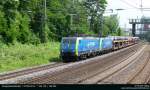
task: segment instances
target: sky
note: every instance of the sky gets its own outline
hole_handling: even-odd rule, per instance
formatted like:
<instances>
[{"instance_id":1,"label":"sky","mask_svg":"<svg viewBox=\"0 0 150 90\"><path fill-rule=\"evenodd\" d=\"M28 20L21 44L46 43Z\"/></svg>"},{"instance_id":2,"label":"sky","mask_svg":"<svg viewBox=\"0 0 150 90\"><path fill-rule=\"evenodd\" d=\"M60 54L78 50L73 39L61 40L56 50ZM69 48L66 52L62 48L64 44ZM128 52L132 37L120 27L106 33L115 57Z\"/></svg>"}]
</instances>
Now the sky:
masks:
<instances>
[{"instance_id":1,"label":"sky","mask_svg":"<svg viewBox=\"0 0 150 90\"><path fill-rule=\"evenodd\" d=\"M120 26L123 28L131 28L131 25L129 23L129 19L134 18L134 19L137 18L141 18L142 15L143 17L143 15L147 17L150 17L150 10L150 9L148 9L149 11L145 11L146 9L144 9L144 10L142 13L140 9L139 9L141 5L141 0L107 0L107 4L108 2L106 9L106 13L103 15L106 16L113 14L119 14L118 15L120 23ZM143 5L143 9L144 8L150 8L150 0L142 0ZM123 10L117 11L116 9L125 9ZM108 9L113 9L113 13L112 12Z\"/></svg>"}]
</instances>

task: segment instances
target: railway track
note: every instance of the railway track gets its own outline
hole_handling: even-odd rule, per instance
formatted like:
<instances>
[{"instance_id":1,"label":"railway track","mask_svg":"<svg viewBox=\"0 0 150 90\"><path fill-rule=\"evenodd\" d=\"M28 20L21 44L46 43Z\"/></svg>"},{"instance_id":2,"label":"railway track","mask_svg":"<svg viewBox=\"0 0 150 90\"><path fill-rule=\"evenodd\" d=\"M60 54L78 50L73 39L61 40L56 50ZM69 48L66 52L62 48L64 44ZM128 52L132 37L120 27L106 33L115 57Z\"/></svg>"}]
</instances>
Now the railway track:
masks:
<instances>
[{"instance_id":1,"label":"railway track","mask_svg":"<svg viewBox=\"0 0 150 90\"><path fill-rule=\"evenodd\" d=\"M131 77L127 83L130 84L148 84L148 80L150 79L147 78L148 76L149 78L150 72L150 71L148 71L148 70L150 67L150 52L148 52L144 54L148 54L148 55L145 62L141 68L142 69L137 70L137 71L133 77ZM145 76L147 75L145 74L146 75L143 75L145 71L147 71L149 74L149 75ZM147 70L146 70L144 69L148 69Z\"/></svg>"},{"instance_id":2,"label":"railway track","mask_svg":"<svg viewBox=\"0 0 150 90\"><path fill-rule=\"evenodd\" d=\"M57 67L59 66L66 65L65 63L53 63L55 64L50 64L38 67L27 69L18 71L10 72L12 73L1 74L0 77L0 81L13 78L20 76L26 75L32 73L38 72L44 70Z\"/></svg>"},{"instance_id":3,"label":"railway track","mask_svg":"<svg viewBox=\"0 0 150 90\"><path fill-rule=\"evenodd\" d=\"M44 75L39 77L35 77L31 79L26 81L20 82L18 83L25 84L74 84L81 83L87 79L88 78L93 77L91 76L95 75L100 72L104 72L104 70L107 70L113 67L127 59L137 52L137 48L139 48L140 44L139 46L137 45L136 47L127 49L128 50L123 51L119 53L117 53L111 57L107 57L100 59L102 60L97 60L89 63L83 64L84 65L68 68L60 72L49 74ZM123 57L120 57L121 56Z\"/></svg>"},{"instance_id":4,"label":"railway track","mask_svg":"<svg viewBox=\"0 0 150 90\"><path fill-rule=\"evenodd\" d=\"M102 71L95 73L95 74L88 77L78 82L79 83L84 84L85 81L89 79L95 77L93 76L97 76L97 75L106 71L116 66L117 66L117 65L122 63L133 55L135 54L133 52L132 54L123 59L121 62L115 64L110 66L106 69ZM114 71L114 73L115 73L115 72ZM106 77L105 76L105 78L106 78ZM104 78L103 77L103 79L104 79ZM96 83L97 83L97 82L96 81Z\"/></svg>"},{"instance_id":5,"label":"railway track","mask_svg":"<svg viewBox=\"0 0 150 90\"><path fill-rule=\"evenodd\" d=\"M146 84L150 84L150 73L149 76L146 82L148 83Z\"/></svg>"},{"instance_id":6,"label":"railway track","mask_svg":"<svg viewBox=\"0 0 150 90\"><path fill-rule=\"evenodd\" d=\"M138 52L139 53L127 58L123 61L117 65L113 66L109 69L102 71L104 72L97 73L97 74L92 76L92 77L85 80L80 83L83 84L94 84L92 83L97 84L104 84L108 83L111 84L116 83L112 80L107 80L108 78L112 76L126 67L130 64L135 62L137 60L134 60L135 57L139 57L137 56L140 55L144 48L144 47ZM107 81L105 81L106 78ZM117 81L116 78L115 81ZM113 78L114 80L114 77Z\"/></svg>"},{"instance_id":7,"label":"railway track","mask_svg":"<svg viewBox=\"0 0 150 90\"><path fill-rule=\"evenodd\" d=\"M137 57L135 58L133 62L128 64L126 67L119 70L115 73L107 76L106 78L98 82L98 84L107 84L105 83L110 84L147 84L149 79L148 78L150 74L149 67L150 69L150 53L148 52L147 51L148 48L145 48L146 51L143 52L143 54L141 54Z\"/></svg>"}]
</instances>

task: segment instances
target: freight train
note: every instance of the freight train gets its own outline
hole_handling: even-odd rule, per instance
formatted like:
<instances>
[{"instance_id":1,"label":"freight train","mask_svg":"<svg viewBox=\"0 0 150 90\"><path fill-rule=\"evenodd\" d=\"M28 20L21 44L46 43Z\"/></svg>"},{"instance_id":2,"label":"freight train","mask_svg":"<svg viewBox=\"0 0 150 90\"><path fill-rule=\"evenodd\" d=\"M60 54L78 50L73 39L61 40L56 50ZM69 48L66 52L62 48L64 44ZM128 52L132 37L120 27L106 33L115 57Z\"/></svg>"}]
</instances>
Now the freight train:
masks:
<instances>
[{"instance_id":1,"label":"freight train","mask_svg":"<svg viewBox=\"0 0 150 90\"><path fill-rule=\"evenodd\" d=\"M60 50L60 56L63 62L67 62L74 61L83 60L87 58L92 57L106 53L117 50L133 45L138 43L139 39L138 37L129 37L125 36L127 37L119 36L110 36L108 37L63 37L61 41Z\"/></svg>"}]
</instances>

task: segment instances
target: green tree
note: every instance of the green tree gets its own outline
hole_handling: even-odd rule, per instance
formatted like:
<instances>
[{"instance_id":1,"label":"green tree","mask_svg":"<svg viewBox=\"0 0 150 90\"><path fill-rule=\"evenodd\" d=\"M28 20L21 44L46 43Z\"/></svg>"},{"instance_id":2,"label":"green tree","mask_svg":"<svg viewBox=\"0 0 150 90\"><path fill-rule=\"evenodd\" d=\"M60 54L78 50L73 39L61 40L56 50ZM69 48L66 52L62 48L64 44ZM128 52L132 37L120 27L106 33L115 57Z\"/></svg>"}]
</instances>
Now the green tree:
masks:
<instances>
[{"instance_id":1,"label":"green tree","mask_svg":"<svg viewBox=\"0 0 150 90\"><path fill-rule=\"evenodd\" d=\"M96 33L100 31L99 29L102 29L101 23L103 23L102 20L103 14L107 3L106 0L85 0L85 3L84 4L87 10L88 17L91 19L89 19L90 21L90 28L91 32L93 29ZM95 27L97 28L94 28Z\"/></svg>"},{"instance_id":2,"label":"green tree","mask_svg":"<svg viewBox=\"0 0 150 90\"><path fill-rule=\"evenodd\" d=\"M117 15L112 15L114 16L109 16L105 17L105 19L103 20L105 20L104 24L104 28L103 32L105 32L103 35L103 36L112 35L120 36L123 35L123 32L119 25L119 21ZM109 30L108 31L108 29L109 29Z\"/></svg>"},{"instance_id":3,"label":"green tree","mask_svg":"<svg viewBox=\"0 0 150 90\"><path fill-rule=\"evenodd\" d=\"M5 15L3 11L1 9L0 12L0 40L4 42L5 43L6 43L5 40L6 36L7 24L6 25L7 22L5 18L4 17Z\"/></svg>"},{"instance_id":4,"label":"green tree","mask_svg":"<svg viewBox=\"0 0 150 90\"><path fill-rule=\"evenodd\" d=\"M20 29L18 39L18 41L24 43L28 43L30 41L31 37L31 33L29 23L29 16L26 14L22 14L20 18L20 27L19 25Z\"/></svg>"},{"instance_id":5,"label":"green tree","mask_svg":"<svg viewBox=\"0 0 150 90\"><path fill-rule=\"evenodd\" d=\"M34 43L32 44L44 43L48 41L55 40L60 40L62 37L77 34L75 33L82 34L98 34L101 29L101 18L105 9L106 1L107 0L46 0L46 8L45 7L45 0L1 0L0 3L0 21L1 19L0 26L0 34L1 40L7 43L13 43L17 41L23 43ZM105 34L109 31L107 30L103 33ZM90 20L89 17L93 17ZM109 25L108 27L104 27L108 29ZM46 13L45 14L45 9L46 9ZM89 30L89 28L93 28Z\"/></svg>"},{"instance_id":6,"label":"green tree","mask_svg":"<svg viewBox=\"0 0 150 90\"><path fill-rule=\"evenodd\" d=\"M19 25L20 23L18 19L20 16L18 15L20 15L18 11L17 12L18 5L19 7L19 2L15 0L10 0L12 1L8 0L5 0L3 3L3 10L6 15L5 14L5 18L7 21L7 25L6 36L6 40L5 38L6 42L9 42L14 43L17 39L17 37L19 33Z\"/></svg>"}]
</instances>

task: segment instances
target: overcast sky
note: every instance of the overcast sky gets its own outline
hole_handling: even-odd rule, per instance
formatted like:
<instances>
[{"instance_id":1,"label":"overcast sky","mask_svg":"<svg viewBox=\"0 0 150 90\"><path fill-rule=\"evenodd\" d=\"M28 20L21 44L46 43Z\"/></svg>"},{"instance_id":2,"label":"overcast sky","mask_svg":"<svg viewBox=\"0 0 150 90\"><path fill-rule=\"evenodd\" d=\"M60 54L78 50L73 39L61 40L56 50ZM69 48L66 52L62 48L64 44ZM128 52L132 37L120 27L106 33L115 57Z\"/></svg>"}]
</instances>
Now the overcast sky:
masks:
<instances>
[{"instance_id":1,"label":"overcast sky","mask_svg":"<svg viewBox=\"0 0 150 90\"><path fill-rule=\"evenodd\" d=\"M136 17L140 18L144 13L144 16L150 17L150 13L150 9L149 10L149 11L143 11L143 14L142 14L140 9L137 8L140 8L141 4L141 0L107 0L108 4L107 3L106 14L103 14L106 16L112 14L117 14L117 11L112 12L114 13L109 13L111 12L107 10L111 9L115 9L113 10L118 9L126 9L124 10L118 11L118 16L120 19L120 25L121 27L125 27L126 24L127 27L131 27L131 25L129 25L128 20L131 18L138 18ZM144 8L150 8L150 5L150 0L142 0L143 4L143 8Z\"/></svg>"}]
</instances>

